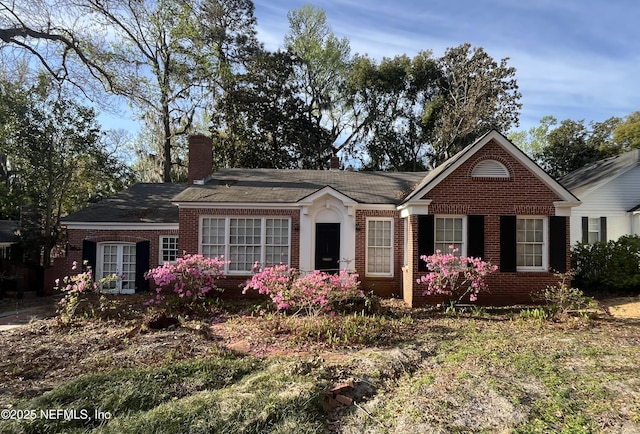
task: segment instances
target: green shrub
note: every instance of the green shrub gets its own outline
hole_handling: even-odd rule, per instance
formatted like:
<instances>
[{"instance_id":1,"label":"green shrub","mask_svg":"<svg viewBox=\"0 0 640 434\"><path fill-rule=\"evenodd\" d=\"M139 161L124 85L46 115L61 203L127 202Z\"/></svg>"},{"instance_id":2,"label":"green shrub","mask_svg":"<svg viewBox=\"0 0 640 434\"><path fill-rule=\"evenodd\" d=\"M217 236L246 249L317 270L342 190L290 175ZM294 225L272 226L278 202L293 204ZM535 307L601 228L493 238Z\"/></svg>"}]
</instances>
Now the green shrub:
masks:
<instances>
[{"instance_id":1,"label":"green shrub","mask_svg":"<svg viewBox=\"0 0 640 434\"><path fill-rule=\"evenodd\" d=\"M599 305L593 298L585 296L581 290L575 287L569 285L574 275L574 271L570 271L566 273L559 273L555 275L559 280L557 285L550 285L540 291L533 294L534 301L541 301L546 303L545 310L549 313L551 318L558 319L566 318L568 315L578 313L585 313L589 311L599 311Z\"/></svg>"},{"instance_id":2,"label":"green shrub","mask_svg":"<svg viewBox=\"0 0 640 434\"><path fill-rule=\"evenodd\" d=\"M591 244L578 243L572 249L572 267L576 270L575 285L590 293L619 294L640 294L640 237L635 236L623 236L616 241L602 242Z\"/></svg>"}]
</instances>

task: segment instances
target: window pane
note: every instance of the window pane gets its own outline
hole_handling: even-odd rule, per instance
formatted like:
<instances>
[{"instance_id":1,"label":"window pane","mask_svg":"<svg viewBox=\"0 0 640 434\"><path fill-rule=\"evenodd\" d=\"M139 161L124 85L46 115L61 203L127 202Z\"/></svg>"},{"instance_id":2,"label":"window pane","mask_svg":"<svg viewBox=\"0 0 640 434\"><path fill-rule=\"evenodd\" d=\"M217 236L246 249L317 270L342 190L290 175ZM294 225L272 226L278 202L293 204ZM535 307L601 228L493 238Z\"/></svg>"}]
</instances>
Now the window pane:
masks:
<instances>
[{"instance_id":1,"label":"window pane","mask_svg":"<svg viewBox=\"0 0 640 434\"><path fill-rule=\"evenodd\" d=\"M173 262L177 260L178 254L178 236L167 236L161 238L161 258L162 262Z\"/></svg>"},{"instance_id":2,"label":"window pane","mask_svg":"<svg viewBox=\"0 0 640 434\"><path fill-rule=\"evenodd\" d=\"M265 220L265 254L264 263L268 266L281 264L289 264L289 259L288 255L289 247L289 219L277 219L269 218Z\"/></svg>"},{"instance_id":3,"label":"window pane","mask_svg":"<svg viewBox=\"0 0 640 434\"><path fill-rule=\"evenodd\" d=\"M435 249L448 254L450 251L449 246L453 245L455 249L459 249L456 255L460 256L461 254L463 241L463 222L461 217L449 217L445 218L436 218Z\"/></svg>"},{"instance_id":4,"label":"window pane","mask_svg":"<svg viewBox=\"0 0 640 434\"><path fill-rule=\"evenodd\" d=\"M367 223L368 232L367 237L367 273L392 274L392 220L376 220L370 219Z\"/></svg>"},{"instance_id":5,"label":"window pane","mask_svg":"<svg viewBox=\"0 0 640 434\"><path fill-rule=\"evenodd\" d=\"M516 250L517 258L517 266L522 267L542 267L543 263L543 247L544 243L543 236L543 219L539 218L521 218L517 220L516 231L516 238L517 246Z\"/></svg>"},{"instance_id":6,"label":"window pane","mask_svg":"<svg viewBox=\"0 0 640 434\"><path fill-rule=\"evenodd\" d=\"M210 257L222 256L224 254L225 238L225 218L204 218L202 221L202 231L201 238L202 252L203 256Z\"/></svg>"}]
</instances>

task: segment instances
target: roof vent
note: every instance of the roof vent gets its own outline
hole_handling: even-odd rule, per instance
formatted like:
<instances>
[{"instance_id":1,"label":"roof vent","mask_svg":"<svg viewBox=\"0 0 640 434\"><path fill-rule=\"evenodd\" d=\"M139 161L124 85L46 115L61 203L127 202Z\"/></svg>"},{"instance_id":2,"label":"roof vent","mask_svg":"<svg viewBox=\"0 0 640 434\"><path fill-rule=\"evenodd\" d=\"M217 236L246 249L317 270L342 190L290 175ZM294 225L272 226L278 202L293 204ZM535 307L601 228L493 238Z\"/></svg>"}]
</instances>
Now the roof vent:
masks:
<instances>
[{"instance_id":1,"label":"roof vent","mask_svg":"<svg viewBox=\"0 0 640 434\"><path fill-rule=\"evenodd\" d=\"M473 169L471 175L474 178L509 178L509 172L505 166L501 163L495 160L483 160L476 165Z\"/></svg>"}]
</instances>

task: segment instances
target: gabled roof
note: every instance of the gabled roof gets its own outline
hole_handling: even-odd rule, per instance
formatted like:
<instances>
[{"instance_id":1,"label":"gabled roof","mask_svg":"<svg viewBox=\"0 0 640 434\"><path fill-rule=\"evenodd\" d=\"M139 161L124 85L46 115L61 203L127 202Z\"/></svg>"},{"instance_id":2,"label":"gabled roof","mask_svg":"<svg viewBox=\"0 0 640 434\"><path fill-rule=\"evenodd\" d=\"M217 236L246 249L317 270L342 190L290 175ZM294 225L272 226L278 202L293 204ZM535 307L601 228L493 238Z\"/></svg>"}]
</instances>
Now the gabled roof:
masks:
<instances>
[{"instance_id":1,"label":"gabled roof","mask_svg":"<svg viewBox=\"0 0 640 434\"><path fill-rule=\"evenodd\" d=\"M0 243L15 243L19 241L19 238L16 232L19 228L19 222L12 220L0 220Z\"/></svg>"},{"instance_id":2,"label":"gabled roof","mask_svg":"<svg viewBox=\"0 0 640 434\"><path fill-rule=\"evenodd\" d=\"M640 163L640 150L636 149L625 153L594 162L572 172L560 179L560 182L568 189L572 191L575 195L580 196L622 174Z\"/></svg>"},{"instance_id":3,"label":"gabled roof","mask_svg":"<svg viewBox=\"0 0 640 434\"><path fill-rule=\"evenodd\" d=\"M214 173L204 185L193 185L174 197L175 203L294 203L302 201L325 187L329 187L359 203L368 204L399 204L425 176L426 172L367 172L320 170L249 169L223 169Z\"/></svg>"},{"instance_id":4,"label":"gabled roof","mask_svg":"<svg viewBox=\"0 0 640 434\"><path fill-rule=\"evenodd\" d=\"M62 223L93 222L140 223L178 223L179 210L170 200L187 186L183 183L140 183L132 186L128 189L78 211L62 219Z\"/></svg>"},{"instance_id":5,"label":"gabled roof","mask_svg":"<svg viewBox=\"0 0 640 434\"><path fill-rule=\"evenodd\" d=\"M426 176L413 192L404 199L403 203L415 201L422 197L470 158L478 151L492 140L508 152L550 188L565 202L569 204L579 204L578 198L547 173L537 164L507 138L496 130L491 130L450 158L437 167Z\"/></svg>"}]
</instances>

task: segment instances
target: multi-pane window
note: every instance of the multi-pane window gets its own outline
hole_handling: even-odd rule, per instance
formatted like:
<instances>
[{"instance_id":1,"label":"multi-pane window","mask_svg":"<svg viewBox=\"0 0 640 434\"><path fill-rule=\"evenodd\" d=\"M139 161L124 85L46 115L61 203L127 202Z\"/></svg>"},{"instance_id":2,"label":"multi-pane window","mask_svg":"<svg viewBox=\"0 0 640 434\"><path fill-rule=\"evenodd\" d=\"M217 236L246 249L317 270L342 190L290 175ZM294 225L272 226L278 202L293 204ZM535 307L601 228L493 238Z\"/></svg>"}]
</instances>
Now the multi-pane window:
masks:
<instances>
[{"instance_id":1,"label":"multi-pane window","mask_svg":"<svg viewBox=\"0 0 640 434\"><path fill-rule=\"evenodd\" d=\"M160 239L160 263L171 262L176 262L178 255L178 236L161 236Z\"/></svg>"},{"instance_id":2,"label":"multi-pane window","mask_svg":"<svg viewBox=\"0 0 640 434\"><path fill-rule=\"evenodd\" d=\"M544 218L518 218L516 229L516 244L517 266L525 268L541 268L545 265L543 261L544 255Z\"/></svg>"},{"instance_id":3,"label":"multi-pane window","mask_svg":"<svg viewBox=\"0 0 640 434\"><path fill-rule=\"evenodd\" d=\"M392 264L393 252L393 237L392 233L393 223L391 219L367 219L367 269L366 271L368 275L384 275L388 276L393 275L393 268Z\"/></svg>"},{"instance_id":4,"label":"multi-pane window","mask_svg":"<svg viewBox=\"0 0 640 434\"><path fill-rule=\"evenodd\" d=\"M592 244L601 241L601 218L588 218L588 243Z\"/></svg>"},{"instance_id":5,"label":"multi-pane window","mask_svg":"<svg viewBox=\"0 0 640 434\"><path fill-rule=\"evenodd\" d=\"M203 218L201 226L201 253L207 257L218 257L225 254L226 236L226 218Z\"/></svg>"},{"instance_id":6,"label":"multi-pane window","mask_svg":"<svg viewBox=\"0 0 640 434\"><path fill-rule=\"evenodd\" d=\"M0 258L7 259L10 257L10 249L11 249L10 245L0 245Z\"/></svg>"},{"instance_id":7,"label":"multi-pane window","mask_svg":"<svg viewBox=\"0 0 640 434\"><path fill-rule=\"evenodd\" d=\"M290 246L290 218L239 218L235 217L217 218L202 218L201 229L201 251L204 256L210 257L223 256L230 261L227 267L230 273L238 273L251 272L256 261L262 265L289 264Z\"/></svg>"},{"instance_id":8,"label":"multi-pane window","mask_svg":"<svg viewBox=\"0 0 640 434\"><path fill-rule=\"evenodd\" d=\"M229 271L249 271L256 262L260 262L261 258L262 241L261 237L262 219L250 218L231 218L229 228L230 228L229 237Z\"/></svg>"},{"instance_id":9,"label":"multi-pane window","mask_svg":"<svg viewBox=\"0 0 640 434\"><path fill-rule=\"evenodd\" d=\"M281 264L279 263L288 264L289 262L289 219L273 218L267 218L265 222L266 229L265 246L265 258L264 262L266 266Z\"/></svg>"},{"instance_id":10,"label":"multi-pane window","mask_svg":"<svg viewBox=\"0 0 640 434\"><path fill-rule=\"evenodd\" d=\"M450 246L454 246L454 248L459 250L455 254L458 256L462 255L463 245L463 217L437 217L435 220L435 249L445 253L450 253Z\"/></svg>"},{"instance_id":11,"label":"multi-pane window","mask_svg":"<svg viewBox=\"0 0 640 434\"><path fill-rule=\"evenodd\" d=\"M97 279L107 278L102 287L103 291L130 294L135 292L136 258L136 244L108 243L100 244L98 270ZM109 277L116 275L118 277L114 279Z\"/></svg>"}]
</instances>

